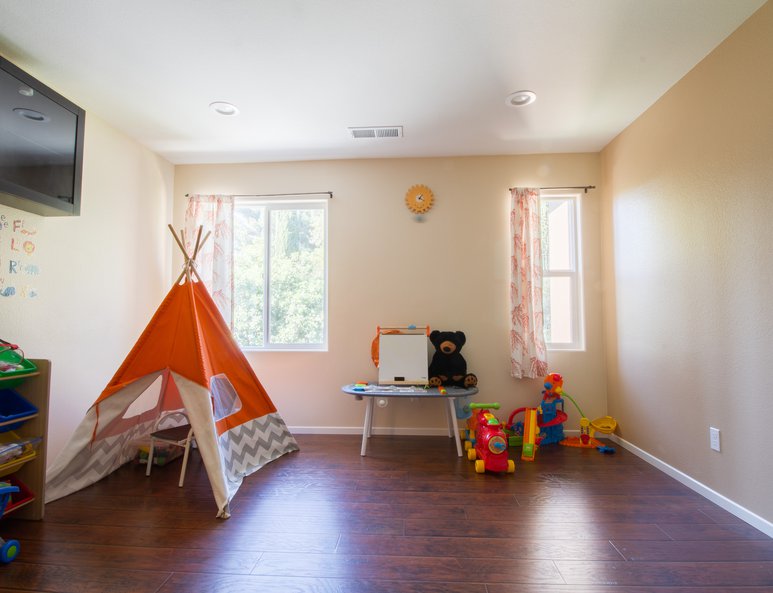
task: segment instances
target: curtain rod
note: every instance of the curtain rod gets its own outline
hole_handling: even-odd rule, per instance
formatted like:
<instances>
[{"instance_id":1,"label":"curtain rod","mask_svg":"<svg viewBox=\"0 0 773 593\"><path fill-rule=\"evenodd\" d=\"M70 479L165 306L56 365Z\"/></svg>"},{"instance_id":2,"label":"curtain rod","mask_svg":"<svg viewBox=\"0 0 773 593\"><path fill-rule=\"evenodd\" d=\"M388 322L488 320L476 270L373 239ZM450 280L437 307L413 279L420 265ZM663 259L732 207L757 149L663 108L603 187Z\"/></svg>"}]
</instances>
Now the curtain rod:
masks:
<instances>
[{"instance_id":1,"label":"curtain rod","mask_svg":"<svg viewBox=\"0 0 773 593\"><path fill-rule=\"evenodd\" d=\"M321 195L327 195L329 199L333 198L333 191L326 191L324 192L306 192L284 193L256 194L235 194L231 197L291 197L298 196ZM186 193L184 197L190 197L190 194Z\"/></svg>"},{"instance_id":2,"label":"curtain rod","mask_svg":"<svg viewBox=\"0 0 773 593\"><path fill-rule=\"evenodd\" d=\"M572 186L550 187L540 187L539 190L561 190L578 189L582 189L586 193L592 189L596 189L596 186L588 185L584 186ZM510 191L517 188L509 188Z\"/></svg>"}]
</instances>

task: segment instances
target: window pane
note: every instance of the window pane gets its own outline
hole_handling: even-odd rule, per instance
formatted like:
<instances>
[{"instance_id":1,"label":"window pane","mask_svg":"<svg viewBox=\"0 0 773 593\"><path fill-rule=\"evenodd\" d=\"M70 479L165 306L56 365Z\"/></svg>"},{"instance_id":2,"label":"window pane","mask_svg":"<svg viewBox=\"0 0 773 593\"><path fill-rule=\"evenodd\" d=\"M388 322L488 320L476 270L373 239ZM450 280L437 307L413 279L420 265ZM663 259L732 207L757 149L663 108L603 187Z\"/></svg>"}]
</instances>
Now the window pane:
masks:
<instances>
[{"instance_id":1,"label":"window pane","mask_svg":"<svg viewBox=\"0 0 773 593\"><path fill-rule=\"evenodd\" d=\"M540 201L543 265L543 305L545 338L548 349L567 350L580 350L584 348L584 339L582 333L581 275L579 266L580 244L580 230L577 226L579 218L580 194L542 194Z\"/></svg>"},{"instance_id":2,"label":"window pane","mask_svg":"<svg viewBox=\"0 0 773 593\"><path fill-rule=\"evenodd\" d=\"M263 324L264 310L265 230L265 206L245 205L236 207L234 211L234 230L233 234L234 248L233 254L234 264L233 277L234 287L233 310L233 334L241 347L260 347L264 345Z\"/></svg>"},{"instance_id":3,"label":"window pane","mask_svg":"<svg viewBox=\"0 0 773 593\"><path fill-rule=\"evenodd\" d=\"M269 344L320 344L324 342L325 247L324 243L325 225L325 213L323 209L284 208L271 210L270 216L269 317Z\"/></svg>"},{"instance_id":4,"label":"window pane","mask_svg":"<svg viewBox=\"0 0 773 593\"><path fill-rule=\"evenodd\" d=\"M572 227L572 202L565 200L543 200L541 202L542 209L541 216L543 223L543 236L546 240L543 245L543 269L550 270L573 270L572 245L573 235L571 231Z\"/></svg>"},{"instance_id":5,"label":"window pane","mask_svg":"<svg viewBox=\"0 0 773 593\"><path fill-rule=\"evenodd\" d=\"M543 279L543 304L545 339L547 343L560 344L558 343L568 344L573 342L572 321L572 279L568 277L552 277Z\"/></svg>"}]
</instances>

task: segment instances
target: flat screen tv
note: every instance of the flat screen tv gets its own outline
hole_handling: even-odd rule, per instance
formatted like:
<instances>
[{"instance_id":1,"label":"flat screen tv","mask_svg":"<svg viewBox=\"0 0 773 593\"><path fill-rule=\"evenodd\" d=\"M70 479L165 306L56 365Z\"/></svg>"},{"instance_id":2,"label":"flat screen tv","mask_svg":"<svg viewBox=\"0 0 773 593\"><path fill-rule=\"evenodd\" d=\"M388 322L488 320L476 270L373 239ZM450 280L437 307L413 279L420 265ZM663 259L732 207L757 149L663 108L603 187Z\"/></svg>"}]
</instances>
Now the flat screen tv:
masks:
<instances>
[{"instance_id":1,"label":"flat screen tv","mask_svg":"<svg viewBox=\"0 0 773 593\"><path fill-rule=\"evenodd\" d=\"M83 145L85 111L0 56L0 204L46 216L80 215Z\"/></svg>"}]
</instances>

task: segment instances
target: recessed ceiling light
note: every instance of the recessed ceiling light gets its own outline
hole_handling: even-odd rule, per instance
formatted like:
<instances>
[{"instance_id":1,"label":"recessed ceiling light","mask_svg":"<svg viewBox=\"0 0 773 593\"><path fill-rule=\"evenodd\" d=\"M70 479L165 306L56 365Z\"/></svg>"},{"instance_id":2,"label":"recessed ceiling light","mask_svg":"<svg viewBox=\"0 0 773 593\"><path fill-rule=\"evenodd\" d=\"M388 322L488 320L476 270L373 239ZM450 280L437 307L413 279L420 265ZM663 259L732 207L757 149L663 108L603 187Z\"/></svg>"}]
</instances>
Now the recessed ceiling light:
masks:
<instances>
[{"instance_id":1,"label":"recessed ceiling light","mask_svg":"<svg viewBox=\"0 0 773 593\"><path fill-rule=\"evenodd\" d=\"M528 105L532 103L536 100L536 94L531 91L523 90L509 94L506 99L506 105L518 107Z\"/></svg>"},{"instance_id":2,"label":"recessed ceiling light","mask_svg":"<svg viewBox=\"0 0 773 593\"><path fill-rule=\"evenodd\" d=\"M209 105L211 110L220 115L227 116L234 116L239 114L239 109L231 103L219 101L213 102Z\"/></svg>"}]
</instances>

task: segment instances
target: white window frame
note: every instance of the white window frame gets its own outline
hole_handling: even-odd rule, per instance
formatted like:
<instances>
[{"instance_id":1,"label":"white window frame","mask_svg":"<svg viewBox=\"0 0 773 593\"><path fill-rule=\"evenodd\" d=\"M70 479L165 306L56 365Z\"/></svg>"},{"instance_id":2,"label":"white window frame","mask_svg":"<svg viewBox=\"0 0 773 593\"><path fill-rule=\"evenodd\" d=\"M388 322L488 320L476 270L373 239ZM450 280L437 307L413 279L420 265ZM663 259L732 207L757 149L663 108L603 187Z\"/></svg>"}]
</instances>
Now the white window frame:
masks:
<instances>
[{"instance_id":1,"label":"white window frame","mask_svg":"<svg viewBox=\"0 0 773 593\"><path fill-rule=\"evenodd\" d=\"M581 192L571 190L541 190L540 195L540 208L543 201L559 201L571 204L571 211L569 228L570 256L570 263L568 268L551 270L543 265L543 293L545 293L546 281L551 278L566 278L570 279L571 303L571 342L546 342L547 350L564 351L585 351L585 334L583 292L582 261L581 210Z\"/></svg>"},{"instance_id":2,"label":"white window frame","mask_svg":"<svg viewBox=\"0 0 773 593\"><path fill-rule=\"evenodd\" d=\"M243 351L254 351L258 352L275 351L328 351L328 335L329 319L328 302L329 296L328 273L328 245L329 241L328 224L328 199L295 199L291 198L279 199L268 199L256 197L236 197L234 205L235 209L241 206L260 206L265 207L264 252L264 263L263 276L264 280L263 303L263 328L264 344L260 346L253 345L247 346L240 346ZM271 220L271 212L277 210L287 210L296 209L300 206L309 209L319 209L323 211L324 219L323 226L324 230L323 313L323 335L321 343L309 344L273 344L269 342L270 330L270 314L271 298L269 282L271 261L270 254Z\"/></svg>"}]
</instances>

